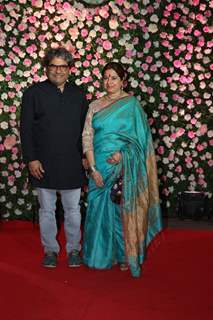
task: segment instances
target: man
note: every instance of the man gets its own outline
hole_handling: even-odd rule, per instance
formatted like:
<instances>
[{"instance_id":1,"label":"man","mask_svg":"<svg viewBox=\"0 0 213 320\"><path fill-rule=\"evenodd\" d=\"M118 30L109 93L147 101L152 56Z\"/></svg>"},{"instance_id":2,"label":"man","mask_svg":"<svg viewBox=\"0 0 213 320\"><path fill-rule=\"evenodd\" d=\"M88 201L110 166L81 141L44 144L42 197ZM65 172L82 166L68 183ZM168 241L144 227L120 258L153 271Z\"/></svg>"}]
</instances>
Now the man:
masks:
<instances>
[{"instance_id":1,"label":"man","mask_svg":"<svg viewBox=\"0 0 213 320\"><path fill-rule=\"evenodd\" d=\"M68 266L73 267L80 266L81 260L79 253L81 248L80 243L81 234L80 229L81 220L79 203L81 187L85 182L84 169L83 171L81 156L82 158L81 137L88 105L84 94L77 86L68 82L69 70L72 63L72 55L64 48L61 47L56 49L50 49L45 56L43 60L43 65L46 71L47 80L36 84L26 90L23 96L21 115L21 139L24 159L28 166L30 175L30 180L32 184L37 190L40 207L39 212L39 220L41 239L45 254L43 260L43 267L56 267L57 263L57 258L60 248L56 238L57 232L57 227L55 215L57 192L60 193L61 200L64 211L64 224L66 239L66 249L68 257Z\"/></svg>"}]
</instances>

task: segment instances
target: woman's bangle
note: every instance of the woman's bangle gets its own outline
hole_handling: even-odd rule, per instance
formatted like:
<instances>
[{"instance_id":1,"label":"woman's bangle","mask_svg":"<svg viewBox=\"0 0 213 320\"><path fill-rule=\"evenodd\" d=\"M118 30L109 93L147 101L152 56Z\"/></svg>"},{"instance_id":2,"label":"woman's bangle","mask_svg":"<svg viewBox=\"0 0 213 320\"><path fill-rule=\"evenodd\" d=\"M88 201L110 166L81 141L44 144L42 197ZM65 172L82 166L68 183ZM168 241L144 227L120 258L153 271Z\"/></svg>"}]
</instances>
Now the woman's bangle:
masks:
<instances>
[{"instance_id":1,"label":"woman's bangle","mask_svg":"<svg viewBox=\"0 0 213 320\"><path fill-rule=\"evenodd\" d=\"M90 167L89 165L89 170L90 174L96 172L97 170L95 165L91 165Z\"/></svg>"}]
</instances>

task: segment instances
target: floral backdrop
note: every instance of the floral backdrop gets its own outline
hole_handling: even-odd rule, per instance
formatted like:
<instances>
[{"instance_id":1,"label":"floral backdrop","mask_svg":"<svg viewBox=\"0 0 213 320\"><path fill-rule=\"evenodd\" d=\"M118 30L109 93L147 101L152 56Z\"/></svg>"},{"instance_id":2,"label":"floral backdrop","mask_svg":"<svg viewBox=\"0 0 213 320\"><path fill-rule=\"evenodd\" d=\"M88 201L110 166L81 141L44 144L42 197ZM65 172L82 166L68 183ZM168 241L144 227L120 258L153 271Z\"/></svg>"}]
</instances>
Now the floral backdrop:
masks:
<instances>
[{"instance_id":1,"label":"floral backdrop","mask_svg":"<svg viewBox=\"0 0 213 320\"><path fill-rule=\"evenodd\" d=\"M41 81L45 79L40 63L46 49L50 46L64 45L74 55L75 63L71 69L70 80L84 87L89 101L102 96L100 68L109 60L120 61L125 65L129 73L128 90L137 96L148 115L156 150L161 195L163 207L172 215L176 204L178 192L186 190L204 191L210 198L213 187L212 165L213 128L211 127L213 110L212 99L213 82L211 76L213 65L211 60L213 43L212 38L213 29L211 25L213 1L203 0L143 0L137 1L125 0L105 1L103 5L95 6L88 6L79 1L47 0L23 0L9 1L5 0L0 2L0 151L0 213L5 218L18 218L31 219L36 205L35 197L28 183L26 168L22 160L20 147L19 128L20 105L23 91L34 82Z\"/></svg>"}]
</instances>

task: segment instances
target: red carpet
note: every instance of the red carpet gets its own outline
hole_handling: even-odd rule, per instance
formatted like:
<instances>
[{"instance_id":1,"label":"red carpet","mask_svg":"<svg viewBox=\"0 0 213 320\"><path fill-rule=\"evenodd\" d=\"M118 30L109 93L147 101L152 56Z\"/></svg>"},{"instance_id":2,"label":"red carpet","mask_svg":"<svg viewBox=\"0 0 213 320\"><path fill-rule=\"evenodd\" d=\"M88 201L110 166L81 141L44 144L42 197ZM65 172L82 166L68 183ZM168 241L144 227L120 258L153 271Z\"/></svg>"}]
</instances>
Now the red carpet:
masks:
<instances>
[{"instance_id":1,"label":"red carpet","mask_svg":"<svg viewBox=\"0 0 213 320\"><path fill-rule=\"evenodd\" d=\"M30 222L14 221L10 222L1 222L0 227L0 314L1 320L92 320L96 319L107 320L119 319L124 320L130 319L151 320L209 320L213 318L213 232L209 231L177 230L165 230L162 235L160 246L152 250L144 265L143 276L139 279L133 279L128 272L121 272L116 265L112 270L103 271L91 270L84 266L77 269L71 269L66 266L66 259L64 250L61 254L58 267L53 270L45 269L40 266L42 255L42 250L40 244L38 227L33 227ZM61 240L64 244L63 235Z\"/></svg>"}]
</instances>

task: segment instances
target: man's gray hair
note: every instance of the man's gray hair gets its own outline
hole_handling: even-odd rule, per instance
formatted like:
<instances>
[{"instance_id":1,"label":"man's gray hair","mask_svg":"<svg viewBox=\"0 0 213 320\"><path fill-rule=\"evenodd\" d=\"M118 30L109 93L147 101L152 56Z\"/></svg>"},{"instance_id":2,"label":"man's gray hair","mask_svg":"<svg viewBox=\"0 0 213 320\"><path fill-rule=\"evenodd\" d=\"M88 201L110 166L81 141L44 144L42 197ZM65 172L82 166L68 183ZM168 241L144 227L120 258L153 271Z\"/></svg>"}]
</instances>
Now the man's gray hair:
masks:
<instances>
[{"instance_id":1,"label":"man's gray hair","mask_svg":"<svg viewBox=\"0 0 213 320\"><path fill-rule=\"evenodd\" d=\"M70 66L73 64L73 58L71 54L68 50L63 47L60 47L56 48L52 48L47 51L42 61L42 66L44 67L48 67L52 59L56 57L64 59L67 63L69 67Z\"/></svg>"}]
</instances>

